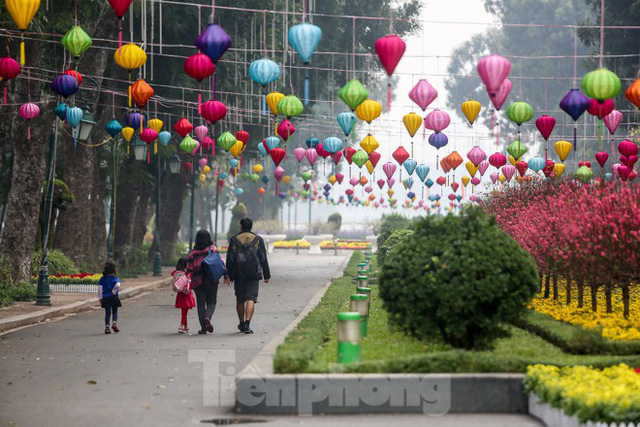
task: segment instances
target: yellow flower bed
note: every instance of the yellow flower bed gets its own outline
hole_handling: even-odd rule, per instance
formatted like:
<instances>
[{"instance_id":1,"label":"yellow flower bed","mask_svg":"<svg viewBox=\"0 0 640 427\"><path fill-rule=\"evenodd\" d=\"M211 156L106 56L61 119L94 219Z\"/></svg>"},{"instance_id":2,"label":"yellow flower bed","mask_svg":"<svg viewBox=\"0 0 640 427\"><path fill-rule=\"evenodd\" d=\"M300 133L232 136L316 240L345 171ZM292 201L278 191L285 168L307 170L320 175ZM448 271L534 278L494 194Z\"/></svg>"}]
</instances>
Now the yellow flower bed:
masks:
<instances>
[{"instance_id":1,"label":"yellow flower bed","mask_svg":"<svg viewBox=\"0 0 640 427\"><path fill-rule=\"evenodd\" d=\"M295 249L298 243L300 249L308 249L311 245L306 241L302 239L301 240L289 241L280 241L273 244L274 248L291 249ZM338 241L338 249L345 249L362 250L367 249L368 242L356 241ZM320 247L323 249L334 249L334 242L330 240L325 240L320 243Z\"/></svg>"},{"instance_id":2,"label":"yellow flower bed","mask_svg":"<svg viewBox=\"0 0 640 427\"><path fill-rule=\"evenodd\" d=\"M302 240L288 241L280 241L273 243L273 247L275 248L294 249L298 244L301 249L310 247L310 245L307 241L300 239Z\"/></svg>"},{"instance_id":3,"label":"yellow flower bed","mask_svg":"<svg viewBox=\"0 0 640 427\"><path fill-rule=\"evenodd\" d=\"M640 412L640 371L623 364L600 370L585 366L579 366L559 368L555 366L540 365L528 366L527 375L524 382L526 391L535 394L539 400L564 411L567 415L576 416L581 423L589 421L612 423L618 423L637 422Z\"/></svg>"},{"instance_id":4,"label":"yellow flower bed","mask_svg":"<svg viewBox=\"0 0 640 427\"><path fill-rule=\"evenodd\" d=\"M564 282L558 284L558 300L553 301L552 297L545 299L542 293L535 297L529 307L538 312L546 314L560 321L581 326L586 329L601 331L603 337L613 340L640 340L640 285L630 287L630 307L629 318L625 319L623 315L623 303L620 289L614 289L612 299L613 313L606 313L606 301L603 289L599 287L597 297L597 312L591 311L591 296L590 289L585 286L583 308L578 308L577 295L577 288L572 286L572 301L569 306L565 305L566 299L566 293Z\"/></svg>"}]
</instances>

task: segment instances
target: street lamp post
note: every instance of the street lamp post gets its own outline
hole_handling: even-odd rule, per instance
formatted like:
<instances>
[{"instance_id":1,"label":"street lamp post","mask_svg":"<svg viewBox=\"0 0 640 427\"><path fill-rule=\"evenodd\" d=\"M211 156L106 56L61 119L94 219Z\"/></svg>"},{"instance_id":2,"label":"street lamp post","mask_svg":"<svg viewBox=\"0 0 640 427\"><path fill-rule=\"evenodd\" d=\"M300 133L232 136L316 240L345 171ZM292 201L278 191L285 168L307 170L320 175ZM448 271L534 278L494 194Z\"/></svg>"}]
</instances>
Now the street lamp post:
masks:
<instances>
[{"instance_id":1,"label":"street lamp post","mask_svg":"<svg viewBox=\"0 0 640 427\"><path fill-rule=\"evenodd\" d=\"M158 154L156 157L156 204L155 227L155 235L154 237L155 253L153 271L153 276L157 277L162 275L162 258L160 248L160 211L161 195L160 188L161 176L160 157Z\"/></svg>"},{"instance_id":2,"label":"street lamp post","mask_svg":"<svg viewBox=\"0 0 640 427\"><path fill-rule=\"evenodd\" d=\"M195 177L195 157L192 156L191 173L191 197L190 208L189 243L189 250L193 249L193 243L194 213L194 209Z\"/></svg>"}]
</instances>

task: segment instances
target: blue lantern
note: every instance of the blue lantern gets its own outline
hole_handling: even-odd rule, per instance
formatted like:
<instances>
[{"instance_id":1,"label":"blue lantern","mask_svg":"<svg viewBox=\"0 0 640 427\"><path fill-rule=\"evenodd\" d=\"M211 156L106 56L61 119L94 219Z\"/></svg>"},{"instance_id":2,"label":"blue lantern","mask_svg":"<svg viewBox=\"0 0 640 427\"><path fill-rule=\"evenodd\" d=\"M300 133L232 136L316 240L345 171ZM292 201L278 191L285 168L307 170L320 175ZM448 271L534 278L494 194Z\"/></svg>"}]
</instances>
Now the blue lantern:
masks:
<instances>
[{"instance_id":1,"label":"blue lantern","mask_svg":"<svg viewBox=\"0 0 640 427\"><path fill-rule=\"evenodd\" d=\"M421 164L416 167L415 171L418 176L423 183L430 171L430 167L429 166L424 164ZM405 166L406 168L406 163Z\"/></svg>"},{"instance_id":2,"label":"blue lantern","mask_svg":"<svg viewBox=\"0 0 640 427\"><path fill-rule=\"evenodd\" d=\"M266 138L265 142L269 151L270 151L279 146L280 142L280 140L279 138L274 136L269 136L271 137Z\"/></svg>"},{"instance_id":3,"label":"blue lantern","mask_svg":"<svg viewBox=\"0 0 640 427\"><path fill-rule=\"evenodd\" d=\"M319 142L320 141L316 138L312 137L313 138L308 138L305 142L308 148L314 148L314 149L318 146Z\"/></svg>"},{"instance_id":4,"label":"blue lantern","mask_svg":"<svg viewBox=\"0 0 640 427\"><path fill-rule=\"evenodd\" d=\"M417 195L412 191L409 191L407 194L407 198L412 199Z\"/></svg>"},{"instance_id":5,"label":"blue lantern","mask_svg":"<svg viewBox=\"0 0 640 427\"><path fill-rule=\"evenodd\" d=\"M414 182L412 178L410 177L409 177L404 180L404 185L405 185L407 189L411 189L413 185Z\"/></svg>"},{"instance_id":6,"label":"blue lantern","mask_svg":"<svg viewBox=\"0 0 640 427\"><path fill-rule=\"evenodd\" d=\"M60 120L64 121L66 118L67 103L61 102L55 107L53 111L54 113Z\"/></svg>"},{"instance_id":7,"label":"blue lantern","mask_svg":"<svg viewBox=\"0 0 640 427\"><path fill-rule=\"evenodd\" d=\"M438 133L434 133L430 135L428 140L429 144L436 148L437 149L441 148L447 145L448 141L448 137L443 133L439 132Z\"/></svg>"},{"instance_id":8,"label":"blue lantern","mask_svg":"<svg viewBox=\"0 0 640 427\"><path fill-rule=\"evenodd\" d=\"M234 189L234 192L236 196L239 196L243 194L244 190L242 188L238 187Z\"/></svg>"},{"instance_id":9,"label":"blue lantern","mask_svg":"<svg viewBox=\"0 0 640 427\"><path fill-rule=\"evenodd\" d=\"M261 179L264 184L267 184L270 180L270 179L267 175L263 175Z\"/></svg>"},{"instance_id":10,"label":"blue lantern","mask_svg":"<svg viewBox=\"0 0 640 427\"><path fill-rule=\"evenodd\" d=\"M277 63L266 58L262 58L252 62L249 68L249 75L251 79L263 87L262 94L262 106L263 114L267 114L266 107L266 85L275 81L280 77L280 68Z\"/></svg>"},{"instance_id":11,"label":"blue lantern","mask_svg":"<svg viewBox=\"0 0 640 427\"><path fill-rule=\"evenodd\" d=\"M228 177L228 174L224 172L221 172L219 175L219 179L224 180Z\"/></svg>"},{"instance_id":12,"label":"blue lantern","mask_svg":"<svg viewBox=\"0 0 640 427\"><path fill-rule=\"evenodd\" d=\"M238 159L234 158L230 158L228 162L230 167L230 168L234 169L238 167L239 163Z\"/></svg>"},{"instance_id":13,"label":"blue lantern","mask_svg":"<svg viewBox=\"0 0 640 427\"><path fill-rule=\"evenodd\" d=\"M436 194L432 194L428 196L428 199L433 202L437 201L438 199Z\"/></svg>"},{"instance_id":14,"label":"blue lantern","mask_svg":"<svg viewBox=\"0 0 640 427\"><path fill-rule=\"evenodd\" d=\"M266 148L265 148L263 143L261 142L259 142L257 146L258 148L258 150L262 156L266 156L267 154Z\"/></svg>"},{"instance_id":15,"label":"blue lantern","mask_svg":"<svg viewBox=\"0 0 640 427\"><path fill-rule=\"evenodd\" d=\"M538 172L542 170L545 167L546 163L545 159L544 159L540 157L532 157L528 162L528 168L534 171L534 172Z\"/></svg>"},{"instance_id":16,"label":"blue lantern","mask_svg":"<svg viewBox=\"0 0 640 427\"><path fill-rule=\"evenodd\" d=\"M167 146L170 141L171 137L172 139L172 135L170 132L166 131L161 131L158 135L158 139L163 146Z\"/></svg>"},{"instance_id":17,"label":"blue lantern","mask_svg":"<svg viewBox=\"0 0 640 427\"><path fill-rule=\"evenodd\" d=\"M409 175L412 175L416 168L417 164L417 163L414 159L408 158L403 164L406 170Z\"/></svg>"},{"instance_id":18,"label":"blue lantern","mask_svg":"<svg viewBox=\"0 0 640 427\"><path fill-rule=\"evenodd\" d=\"M429 178L427 178L425 182L425 185L429 188L430 188L434 185L434 181Z\"/></svg>"},{"instance_id":19,"label":"blue lantern","mask_svg":"<svg viewBox=\"0 0 640 427\"><path fill-rule=\"evenodd\" d=\"M343 132L346 137L351 133L355 126L357 118L353 112L343 112L337 115L337 121Z\"/></svg>"},{"instance_id":20,"label":"blue lantern","mask_svg":"<svg viewBox=\"0 0 640 427\"><path fill-rule=\"evenodd\" d=\"M456 197L457 201L460 202L462 198L462 197L459 193Z\"/></svg>"},{"instance_id":21,"label":"blue lantern","mask_svg":"<svg viewBox=\"0 0 640 427\"><path fill-rule=\"evenodd\" d=\"M83 110L77 107L71 107L66 109L66 118L68 123L74 128L76 128L79 124L82 119L83 115Z\"/></svg>"},{"instance_id":22,"label":"blue lantern","mask_svg":"<svg viewBox=\"0 0 640 427\"><path fill-rule=\"evenodd\" d=\"M309 64L314 53L322 37L322 30L317 26L307 23L301 23L290 28L288 32L288 40L290 45L294 48L305 65ZM309 79L308 70L305 71L304 96L304 104L308 105Z\"/></svg>"},{"instance_id":23,"label":"blue lantern","mask_svg":"<svg viewBox=\"0 0 640 427\"><path fill-rule=\"evenodd\" d=\"M334 137L329 137L324 140L323 144L323 148L328 152L332 154L336 153L342 149L342 142L343 141L338 138Z\"/></svg>"},{"instance_id":24,"label":"blue lantern","mask_svg":"<svg viewBox=\"0 0 640 427\"><path fill-rule=\"evenodd\" d=\"M105 129L108 134L113 138L115 138L121 131L123 127L122 126L117 120L113 120L111 121L105 125Z\"/></svg>"}]
</instances>

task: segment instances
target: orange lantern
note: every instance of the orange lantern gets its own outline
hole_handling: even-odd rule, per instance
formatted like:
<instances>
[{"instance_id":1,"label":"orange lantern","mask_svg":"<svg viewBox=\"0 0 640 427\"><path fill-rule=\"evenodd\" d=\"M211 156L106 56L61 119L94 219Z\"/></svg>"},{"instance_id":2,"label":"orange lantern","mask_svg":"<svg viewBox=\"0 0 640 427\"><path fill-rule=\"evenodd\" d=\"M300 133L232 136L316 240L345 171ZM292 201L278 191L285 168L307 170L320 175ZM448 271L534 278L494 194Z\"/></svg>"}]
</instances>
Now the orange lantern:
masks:
<instances>
[{"instance_id":1,"label":"orange lantern","mask_svg":"<svg viewBox=\"0 0 640 427\"><path fill-rule=\"evenodd\" d=\"M154 94L153 88L143 79L138 79L130 88L131 96L136 104L141 108L144 108L149 100Z\"/></svg>"}]
</instances>

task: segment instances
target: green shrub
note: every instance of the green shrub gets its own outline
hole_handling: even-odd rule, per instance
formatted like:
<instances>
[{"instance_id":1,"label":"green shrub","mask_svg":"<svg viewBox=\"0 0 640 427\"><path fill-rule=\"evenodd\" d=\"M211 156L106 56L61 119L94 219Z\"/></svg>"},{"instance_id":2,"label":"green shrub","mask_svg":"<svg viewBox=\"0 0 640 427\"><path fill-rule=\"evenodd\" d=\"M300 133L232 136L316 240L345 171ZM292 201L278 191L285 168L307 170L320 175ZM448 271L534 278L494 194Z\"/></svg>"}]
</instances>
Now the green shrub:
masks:
<instances>
[{"instance_id":1,"label":"green shrub","mask_svg":"<svg viewBox=\"0 0 640 427\"><path fill-rule=\"evenodd\" d=\"M334 213L329 216L327 221L331 226L333 230L333 234L335 234L340 231L342 220L340 213L335 212L337 213Z\"/></svg>"},{"instance_id":2,"label":"green shrub","mask_svg":"<svg viewBox=\"0 0 640 427\"><path fill-rule=\"evenodd\" d=\"M533 260L517 243L497 226L494 218L485 215L479 207L471 207L463 211L459 216L428 217L416 222L415 233L403 239L387 257L383 266L380 278L380 294L390 315L390 320L403 330L419 338L426 337L439 332L445 341L455 347L470 349L489 348L495 339L507 335L502 324L515 321L525 312L525 305L531 300L539 284L539 277Z\"/></svg>"},{"instance_id":3,"label":"green shrub","mask_svg":"<svg viewBox=\"0 0 640 427\"><path fill-rule=\"evenodd\" d=\"M79 272L73 261L62 252L58 250L48 250L48 270L50 275L69 274L67 275L80 273ZM39 274L40 266L43 251L39 250L34 252L32 260L32 274L35 275Z\"/></svg>"},{"instance_id":4,"label":"green shrub","mask_svg":"<svg viewBox=\"0 0 640 427\"><path fill-rule=\"evenodd\" d=\"M413 229L413 221L401 215L396 213L392 213L383 217L379 227L379 232L377 240L377 247L381 248L394 230L403 229Z\"/></svg>"},{"instance_id":5,"label":"green shrub","mask_svg":"<svg viewBox=\"0 0 640 427\"><path fill-rule=\"evenodd\" d=\"M386 257L391 250L401 241L407 236L413 234L413 231L408 229L397 229L392 231L391 235L389 237L381 247L378 247L377 256L377 262L381 265L383 264Z\"/></svg>"},{"instance_id":6,"label":"green shrub","mask_svg":"<svg viewBox=\"0 0 640 427\"><path fill-rule=\"evenodd\" d=\"M240 220L246 217L248 211L246 205L242 203L237 203L232 209L232 216L227 234L227 238L229 239L234 236L240 233L241 229L240 224Z\"/></svg>"}]
</instances>

